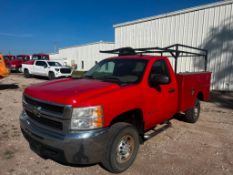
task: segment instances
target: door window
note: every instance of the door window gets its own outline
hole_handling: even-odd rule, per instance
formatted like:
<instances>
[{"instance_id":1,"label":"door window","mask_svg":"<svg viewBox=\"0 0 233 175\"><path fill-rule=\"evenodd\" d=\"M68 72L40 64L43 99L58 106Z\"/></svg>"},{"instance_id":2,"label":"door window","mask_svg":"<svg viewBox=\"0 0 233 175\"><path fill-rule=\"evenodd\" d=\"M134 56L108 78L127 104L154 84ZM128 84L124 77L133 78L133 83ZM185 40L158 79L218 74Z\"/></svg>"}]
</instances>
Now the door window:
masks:
<instances>
[{"instance_id":1,"label":"door window","mask_svg":"<svg viewBox=\"0 0 233 175\"><path fill-rule=\"evenodd\" d=\"M166 60L159 60L155 62L152 66L152 67L149 78L150 80L152 79L157 75L161 75L168 76L170 78L169 72L167 66L166 62L164 61Z\"/></svg>"},{"instance_id":2,"label":"door window","mask_svg":"<svg viewBox=\"0 0 233 175\"><path fill-rule=\"evenodd\" d=\"M47 67L47 64L43 61L37 61L36 64L37 66L46 67Z\"/></svg>"}]
</instances>

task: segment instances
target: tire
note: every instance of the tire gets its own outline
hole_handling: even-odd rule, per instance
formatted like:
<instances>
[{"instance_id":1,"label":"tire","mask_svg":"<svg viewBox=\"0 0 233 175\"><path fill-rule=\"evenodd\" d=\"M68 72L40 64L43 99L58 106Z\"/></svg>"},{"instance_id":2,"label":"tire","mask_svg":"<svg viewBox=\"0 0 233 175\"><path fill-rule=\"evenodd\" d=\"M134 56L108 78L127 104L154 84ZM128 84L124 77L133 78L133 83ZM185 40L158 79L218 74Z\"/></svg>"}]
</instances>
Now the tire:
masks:
<instances>
[{"instance_id":1,"label":"tire","mask_svg":"<svg viewBox=\"0 0 233 175\"><path fill-rule=\"evenodd\" d=\"M134 126L130 125L131 124L120 122L122 123L117 123L112 126L110 130L111 135L109 143L108 143L105 156L102 162L102 166L107 170L113 173L119 173L124 171L130 167L134 161L136 157L139 147L139 135L137 131Z\"/></svg>"},{"instance_id":2,"label":"tire","mask_svg":"<svg viewBox=\"0 0 233 175\"><path fill-rule=\"evenodd\" d=\"M197 99L196 98L195 104L196 105L192 108L186 111L184 118L186 122L191 123L196 123L199 118L200 112L200 101Z\"/></svg>"},{"instance_id":3,"label":"tire","mask_svg":"<svg viewBox=\"0 0 233 175\"><path fill-rule=\"evenodd\" d=\"M55 75L54 72L49 72L48 78L50 79L48 80L52 80L55 79Z\"/></svg>"},{"instance_id":4,"label":"tire","mask_svg":"<svg viewBox=\"0 0 233 175\"><path fill-rule=\"evenodd\" d=\"M24 75L26 78L30 78L31 76L28 70L29 69L25 69L24 71Z\"/></svg>"}]
</instances>

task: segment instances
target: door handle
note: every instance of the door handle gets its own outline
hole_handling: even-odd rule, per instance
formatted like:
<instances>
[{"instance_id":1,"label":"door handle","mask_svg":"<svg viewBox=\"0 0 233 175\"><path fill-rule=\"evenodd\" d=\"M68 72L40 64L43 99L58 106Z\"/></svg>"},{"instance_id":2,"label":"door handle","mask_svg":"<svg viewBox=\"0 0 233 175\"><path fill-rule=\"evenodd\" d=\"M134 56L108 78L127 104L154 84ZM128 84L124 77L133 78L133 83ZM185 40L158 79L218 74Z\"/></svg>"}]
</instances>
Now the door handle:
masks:
<instances>
[{"instance_id":1,"label":"door handle","mask_svg":"<svg viewBox=\"0 0 233 175\"><path fill-rule=\"evenodd\" d=\"M173 88L171 88L167 91L170 93L174 93L175 91L175 89Z\"/></svg>"}]
</instances>

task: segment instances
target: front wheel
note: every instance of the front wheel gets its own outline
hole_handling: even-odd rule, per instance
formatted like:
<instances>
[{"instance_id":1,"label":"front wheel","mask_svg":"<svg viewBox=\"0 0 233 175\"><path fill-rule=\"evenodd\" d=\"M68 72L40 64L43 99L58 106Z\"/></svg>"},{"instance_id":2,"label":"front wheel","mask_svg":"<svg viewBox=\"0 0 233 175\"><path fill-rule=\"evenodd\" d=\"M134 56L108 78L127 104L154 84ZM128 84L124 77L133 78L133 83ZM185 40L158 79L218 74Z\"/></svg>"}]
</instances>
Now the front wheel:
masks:
<instances>
[{"instance_id":1,"label":"front wheel","mask_svg":"<svg viewBox=\"0 0 233 175\"><path fill-rule=\"evenodd\" d=\"M185 116L185 121L189 123L193 123L197 122L198 118L199 120L200 110L200 101L197 99L196 99L194 107L186 111Z\"/></svg>"},{"instance_id":2,"label":"front wheel","mask_svg":"<svg viewBox=\"0 0 233 175\"><path fill-rule=\"evenodd\" d=\"M55 75L54 72L49 72L48 78L50 79L48 80L52 80L55 79Z\"/></svg>"},{"instance_id":3,"label":"front wheel","mask_svg":"<svg viewBox=\"0 0 233 175\"><path fill-rule=\"evenodd\" d=\"M117 123L112 126L110 130L111 134L111 138L108 144L105 157L102 163L103 167L107 169L109 171L113 173L119 173L124 171L130 167L134 161L136 157L139 147L139 135L135 127L129 124L125 123L121 122L123 123Z\"/></svg>"}]
</instances>

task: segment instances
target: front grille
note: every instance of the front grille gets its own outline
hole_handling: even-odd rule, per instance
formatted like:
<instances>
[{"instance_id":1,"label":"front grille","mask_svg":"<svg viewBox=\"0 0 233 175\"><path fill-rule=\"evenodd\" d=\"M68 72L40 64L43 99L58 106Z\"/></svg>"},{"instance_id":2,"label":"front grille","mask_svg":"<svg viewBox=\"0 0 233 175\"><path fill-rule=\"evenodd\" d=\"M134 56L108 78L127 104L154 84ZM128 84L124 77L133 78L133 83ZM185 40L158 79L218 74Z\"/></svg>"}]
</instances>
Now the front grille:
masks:
<instances>
[{"instance_id":1,"label":"front grille","mask_svg":"<svg viewBox=\"0 0 233 175\"><path fill-rule=\"evenodd\" d=\"M71 73L71 69L69 68L61 68L60 71L61 73L70 74Z\"/></svg>"},{"instance_id":2,"label":"front grille","mask_svg":"<svg viewBox=\"0 0 233 175\"><path fill-rule=\"evenodd\" d=\"M35 121L43 125L45 125L55 129L62 130L63 130L63 126L62 122L55 121L41 116L38 116L31 112L27 110L26 111L26 112L29 117L30 118Z\"/></svg>"},{"instance_id":3,"label":"front grille","mask_svg":"<svg viewBox=\"0 0 233 175\"><path fill-rule=\"evenodd\" d=\"M58 113L63 114L64 108L63 106L53 105L48 103L40 102L31 98L30 98L26 96L24 96L24 101L25 99L26 103L30 104L30 105L38 107L39 106L43 109L50 112L54 113Z\"/></svg>"}]
</instances>

